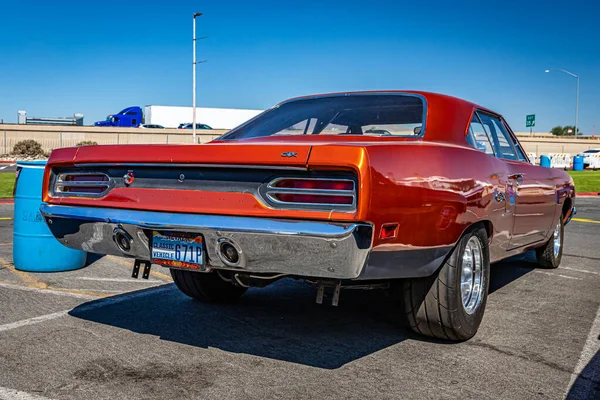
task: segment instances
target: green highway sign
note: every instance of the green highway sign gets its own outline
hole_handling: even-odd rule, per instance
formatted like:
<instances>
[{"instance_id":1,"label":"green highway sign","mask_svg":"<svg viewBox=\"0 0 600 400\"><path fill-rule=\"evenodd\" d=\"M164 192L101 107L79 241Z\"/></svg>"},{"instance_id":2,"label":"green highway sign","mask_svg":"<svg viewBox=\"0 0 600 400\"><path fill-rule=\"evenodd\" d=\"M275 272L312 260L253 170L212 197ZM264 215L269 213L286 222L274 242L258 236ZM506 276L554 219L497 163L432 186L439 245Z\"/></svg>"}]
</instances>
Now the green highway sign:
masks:
<instances>
[{"instance_id":1,"label":"green highway sign","mask_svg":"<svg viewBox=\"0 0 600 400\"><path fill-rule=\"evenodd\" d=\"M534 127L535 125L535 114L531 114L526 116L526 127Z\"/></svg>"}]
</instances>

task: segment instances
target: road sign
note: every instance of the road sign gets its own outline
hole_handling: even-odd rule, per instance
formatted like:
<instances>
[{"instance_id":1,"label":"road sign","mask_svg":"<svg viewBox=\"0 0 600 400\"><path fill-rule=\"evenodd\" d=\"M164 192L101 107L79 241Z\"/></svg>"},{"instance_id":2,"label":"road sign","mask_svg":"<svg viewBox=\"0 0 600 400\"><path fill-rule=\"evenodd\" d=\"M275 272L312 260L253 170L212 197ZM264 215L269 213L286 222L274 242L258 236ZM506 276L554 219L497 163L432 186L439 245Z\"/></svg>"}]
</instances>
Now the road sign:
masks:
<instances>
[{"instance_id":1,"label":"road sign","mask_svg":"<svg viewBox=\"0 0 600 400\"><path fill-rule=\"evenodd\" d=\"M535 114L531 114L526 116L526 127L534 127L535 125Z\"/></svg>"}]
</instances>

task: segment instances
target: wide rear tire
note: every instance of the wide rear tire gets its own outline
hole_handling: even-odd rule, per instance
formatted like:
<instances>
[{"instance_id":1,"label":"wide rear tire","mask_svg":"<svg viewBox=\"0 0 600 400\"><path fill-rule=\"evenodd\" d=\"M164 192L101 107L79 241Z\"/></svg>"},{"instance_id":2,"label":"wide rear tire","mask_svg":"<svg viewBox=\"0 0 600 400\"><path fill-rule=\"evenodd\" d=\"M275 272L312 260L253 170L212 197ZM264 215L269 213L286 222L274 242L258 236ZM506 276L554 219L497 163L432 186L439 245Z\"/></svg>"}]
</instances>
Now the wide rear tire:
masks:
<instances>
[{"instance_id":1,"label":"wide rear tire","mask_svg":"<svg viewBox=\"0 0 600 400\"><path fill-rule=\"evenodd\" d=\"M247 288L236 286L222 279L215 271L208 273L171 269L171 275L177 287L186 295L196 300L204 302L221 303L231 303L237 300L246 292Z\"/></svg>"},{"instance_id":2,"label":"wide rear tire","mask_svg":"<svg viewBox=\"0 0 600 400\"><path fill-rule=\"evenodd\" d=\"M558 268L561 262L564 242L564 223L561 215L558 223L555 228L553 234L548 242L543 246L537 249L536 250L536 257L538 265L543 268L550 269L554 269Z\"/></svg>"},{"instance_id":3,"label":"wide rear tire","mask_svg":"<svg viewBox=\"0 0 600 400\"><path fill-rule=\"evenodd\" d=\"M486 230L482 227L476 226L465 233L442 266L434 275L426 278L402 280L397 288L401 290L402 302L406 319L410 327L416 332L423 335L445 340L460 341L466 340L474 336L480 325L484 314L488 293L490 269L489 254L489 242ZM469 292L469 281L471 284Z\"/></svg>"}]
</instances>

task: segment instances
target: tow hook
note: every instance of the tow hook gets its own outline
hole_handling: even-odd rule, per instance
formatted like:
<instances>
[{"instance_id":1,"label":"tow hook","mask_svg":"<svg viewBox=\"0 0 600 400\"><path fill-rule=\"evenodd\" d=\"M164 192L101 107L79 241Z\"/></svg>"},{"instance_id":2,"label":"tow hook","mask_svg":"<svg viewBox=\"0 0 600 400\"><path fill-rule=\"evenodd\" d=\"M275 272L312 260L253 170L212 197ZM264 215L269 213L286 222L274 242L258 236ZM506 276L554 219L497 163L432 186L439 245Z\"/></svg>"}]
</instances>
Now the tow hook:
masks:
<instances>
[{"instance_id":1,"label":"tow hook","mask_svg":"<svg viewBox=\"0 0 600 400\"><path fill-rule=\"evenodd\" d=\"M338 280L333 282L329 281L319 281L317 285L317 289L316 304L323 304L323 300L325 291L325 287L333 287L331 306L338 306L341 289L341 281Z\"/></svg>"},{"instance_id":2,"label":"tow hook","mask_svg":"<svg viewBox=\"0 0 600 400\"><path fill-rule=\"evenodd\" d=\"M346 282L342 285L342 280L322 280L316 281L306 280L307 283L317 288L316 303L319 304L323 304L323 300L325 296L325 288L332 288L332 295L331 306L338 306L341 289L368 290L387 290L391 287L389 282L360 283Z\"/></svg>"},{"instance_id":3,"label":"tow hook","mask_svg":"<svg viewBox=\"0 0 600 400\"><path fill-rule=\"evenodd\" d=\"M144 267L142 275L143 280L144 279L148 279L150 274L151 266L151 262L146 260L144 260L136 259L134 263L132 274L132 278L137 279L139 274L140 268L140 267Z\"/></svg>"}]
</instances>

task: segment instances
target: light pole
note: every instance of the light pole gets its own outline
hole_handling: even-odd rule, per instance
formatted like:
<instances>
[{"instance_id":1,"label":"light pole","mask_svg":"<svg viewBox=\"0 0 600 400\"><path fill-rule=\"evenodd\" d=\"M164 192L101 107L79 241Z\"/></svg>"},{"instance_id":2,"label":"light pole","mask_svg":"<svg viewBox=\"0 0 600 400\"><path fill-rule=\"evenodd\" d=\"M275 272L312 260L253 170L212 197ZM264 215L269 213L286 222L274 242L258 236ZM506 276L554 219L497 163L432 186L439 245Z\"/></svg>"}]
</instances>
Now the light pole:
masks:
<instances>
[{"instance_id":1,"label":"light pole","mask_svg":"<svg viewBox=\"0 0 600 400\"><path fill-rule=\"evenodd\" d=\"M579 76L572 73L568 71L563 69L553 70L548 70L548 69L544 71L547 73L554 72L559 71L557 72L562 72L576 78L576 107L575 128L575 136L579 135L578 134L577 130L578 120L578 112L579 90Z\"/></svg>"},{"instance_id":2,"label":"light pole","mask_svg":"<svg viewBox=\"0 0 600 400\"><path fill-rule=\"evenodd\" d=\"M193 143L196 144L196 63L197 65L196 58L196 17L202 16L202 13L194 13L193 16L193 77L192 81L193 91L193 122L192 126L193 132Z\"/></svg>"}]
</instances>

